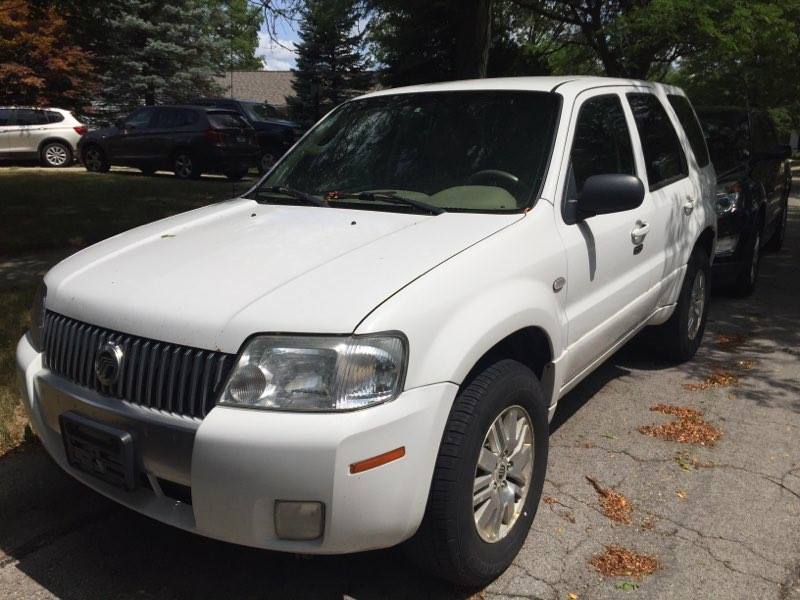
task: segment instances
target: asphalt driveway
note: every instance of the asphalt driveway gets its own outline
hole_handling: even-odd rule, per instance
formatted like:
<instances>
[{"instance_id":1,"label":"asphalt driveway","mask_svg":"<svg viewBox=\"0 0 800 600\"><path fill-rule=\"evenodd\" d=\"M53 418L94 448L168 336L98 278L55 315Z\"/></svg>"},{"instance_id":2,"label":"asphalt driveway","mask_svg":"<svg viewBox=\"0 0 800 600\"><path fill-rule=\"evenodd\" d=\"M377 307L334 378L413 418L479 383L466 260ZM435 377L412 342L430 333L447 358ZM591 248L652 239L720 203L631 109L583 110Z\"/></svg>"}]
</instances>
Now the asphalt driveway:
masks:
<instances>
[{"instance_id":1,"label":"asphalt driveway","mask_svg":"<svg viewBox=\"0 0 800 600\"><path fill-rule=\"evenodd\" d=\"M552 427L550 465L542 503L526 545L509 571L476 597L575 598L649 598L800 599L800 198L793 198L788 243L783 252L765 256L758 290L747 300L715 296L704 344L694 362L674 369L652 359L646 341L635 340L561 402ZM395 549L342 557L297 557L243 548L200 538L155 522L112 503L69 479L35 445L0 459L0 598L465 598L471 596L416 571ZM637 428L675 419L649 409L659 403L696 409L723 435L713 446L690 445L643 435ZM588 563L610 543L657 558L661 568L646 577L601 577ZM632 509L629 525L606 518L587 476L625 496Z\"/></svg>"}]
</instances>

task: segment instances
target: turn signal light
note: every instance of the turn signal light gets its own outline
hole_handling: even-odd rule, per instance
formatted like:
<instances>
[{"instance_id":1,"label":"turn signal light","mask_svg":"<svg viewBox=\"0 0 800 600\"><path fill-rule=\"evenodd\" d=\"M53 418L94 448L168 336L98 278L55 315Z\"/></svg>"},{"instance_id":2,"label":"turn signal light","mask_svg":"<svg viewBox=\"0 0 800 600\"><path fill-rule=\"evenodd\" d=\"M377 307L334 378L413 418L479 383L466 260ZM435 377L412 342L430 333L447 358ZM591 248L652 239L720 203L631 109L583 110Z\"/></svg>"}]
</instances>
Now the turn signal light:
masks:
<instances>
[{"instance_id":1,"label":"turn signal light","mask_svg":"<svg viewBox=\"0 0 800 600\"><path fill-rule=\"evenodd\" d=\"M405 447L403 446L387 452L352 464L351 463L349 468L350 474L357 474L377 467L399 459L405 456Z\"/></svg>"}]
</instances>

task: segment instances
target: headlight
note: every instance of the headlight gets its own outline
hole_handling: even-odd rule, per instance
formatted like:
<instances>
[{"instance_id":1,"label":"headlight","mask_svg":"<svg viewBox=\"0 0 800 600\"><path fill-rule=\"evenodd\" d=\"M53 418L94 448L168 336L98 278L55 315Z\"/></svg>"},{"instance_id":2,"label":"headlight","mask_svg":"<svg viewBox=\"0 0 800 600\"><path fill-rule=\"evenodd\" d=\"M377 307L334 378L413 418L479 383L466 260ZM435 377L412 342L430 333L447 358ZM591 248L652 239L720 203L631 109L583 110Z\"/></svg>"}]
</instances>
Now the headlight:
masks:
<instances>
[{"instance_id":1,"label":"headlight","mask_svg":"<svg viewBox=\"0 0 800 600\"><path fill-rule=\"evenodd\" d=\"M31 345L39 352L43 351L44 343L44 326L45 304L47 290L45 284L41 282L36 291L30 314L31 318L30 335Z\"/></svg>"},{"instance_id":2,"label":"headlight","mask_svg":"<svg viewBox=\"0 0 800 600\"><path fill-rule=\"evenodd\" d=\"M741 189L739 183L735 182L736 183L722 185L717 187L716 200L716 212L718 216L734 212L738 208L741 195Z\"/></svg>"},{"instance_id":3,"label":"headlight","mask_svg":"<svg viewBox=\"0 0 800 600\"><path fill-rule=\"evenodd\" d=\"M392 400L402 391L407 359L407 342L405 337L397 332L384 334L342 337L282 336L263 335L252 338L241 353L220 397L221 404L264 409L295 411L332 411L357 409Z\"/></svg>"}]
</instances>

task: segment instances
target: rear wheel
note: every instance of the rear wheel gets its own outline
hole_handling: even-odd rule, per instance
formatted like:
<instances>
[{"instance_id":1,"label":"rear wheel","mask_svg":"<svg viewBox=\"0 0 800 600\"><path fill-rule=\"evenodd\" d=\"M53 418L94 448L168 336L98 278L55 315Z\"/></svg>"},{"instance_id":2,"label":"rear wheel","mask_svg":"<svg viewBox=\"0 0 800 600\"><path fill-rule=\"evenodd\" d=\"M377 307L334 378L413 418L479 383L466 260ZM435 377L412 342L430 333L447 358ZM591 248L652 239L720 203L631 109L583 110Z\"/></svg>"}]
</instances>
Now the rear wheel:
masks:
<instances>
[{"instance_id":1,"label":"rear wheel","mask_svg":"<svg viewBox=\"0 0 800 600\"><path fill-rule=\"evenodd\" d=\"M703 249L696 247L689 261L675 311L667 322L658 327L656 338L660 344L662 352L668 359L680 363L690 360L695 354L701 343L706 323L709 301L709 275L710 267L708 257Z\"/></svg>"},{"instance_id":2,"label":"rear wheel","mask_svg":"<svg viewBox=\"0 0 800 600\"><path fill-rule=\"evenodd\" d=\"M93 145L85 149L83 153L83 162L86 169L92 172L107 172L110 168L110 164L103 150L99 146Z\"/></svg>"},{"instance_id":3,"label":"rear wheel","mask_svg":"<svg viewBox=\"0 0 800 600\"><path fill-rule=\"evenodd\" d=\"M535 374L521 363L506 359L489 366L464 387L455 400L444 432L431 486L426 512L417 534L404 546L409 558L430 572L462 586L482 586L495 579L511 564L525 541L539 502L546 472L548 445L547 403Z\"/></svg>"},{"instance_id":4,"label":"rear wheel","mask_svg":"<svg viewBox=\"0 0 800 600\"><path fill-rule=\"evenodd\" d=\"M176 177L180 179L196 179L201 176L201 172L196 160L187 152L183 151L176 154L173 160L173 170Z\"/></svg>"},{"instance_id":5,"label":"rear wheel","mask_svg":"<svg viewBox=\"0 0 800 600\"><path fill-rule=\"evenodd\" d=\"M65 167L71 165L73 161L73 154L71 149L66 143L60 142L51 142L44 145L41 151L41 164L46 167L55 168Z\"/></svg>"}]
</instances>

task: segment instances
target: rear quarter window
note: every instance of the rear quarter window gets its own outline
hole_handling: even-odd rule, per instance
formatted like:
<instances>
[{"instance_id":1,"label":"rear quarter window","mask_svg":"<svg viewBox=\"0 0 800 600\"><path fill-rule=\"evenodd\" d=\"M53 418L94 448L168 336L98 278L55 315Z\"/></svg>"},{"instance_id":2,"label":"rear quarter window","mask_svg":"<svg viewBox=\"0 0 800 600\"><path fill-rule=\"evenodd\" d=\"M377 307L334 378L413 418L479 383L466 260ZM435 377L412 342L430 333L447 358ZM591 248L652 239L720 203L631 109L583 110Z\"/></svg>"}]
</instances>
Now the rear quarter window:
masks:
<instances>
[{"instance_id":1,"label":"rear quarter window","mask_svg":"<svg viewBox=\"0 0 800 600\"><path fill-rule=\"evenodd\" d=\"M683 149L678 136L661 101L655 95L648 93L628 93L627 97L634 116L645 159L649 188L652 191L688 176L688 169Z\"/></svg>"},{"instance_id":2,"label":"rear quarter window","mask_svg":"<svg viewBox=\"0 0 800 600\"><path fill-rule=\"evenodd\" d=\"M707 166L710 160L703 133L694 111L689 101L686 97L675 94L676 95L668 95L668 99L679 120L687 136L691 148L699 167L703 167Z\"/></svg>"},{"instance_id":3,"label":"rear quarter window","mask_svg":"<svg viewBox=\"0 0 800 600\"><path fill-rule=\"evenodd\" d=\"M48 123L58 123L64 121L64 115L58 112L52 111L45 111L45 115Z\"/></svg>"},{"instance_id":4,"label":"rear quarter window","mask_svg":"<svg viewBox=\"0 0 800 600\"><path fill-rule=\"evenodd\" d=\"M245 119L238 114L230 112L208 112L208 119L211 125L216 128L249 128L249 125Z\"/></svg>"}]
</instances>

